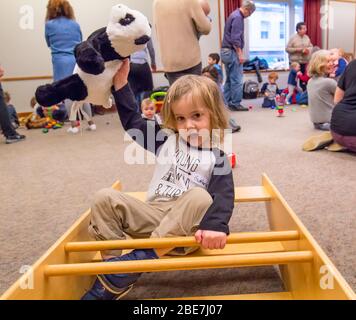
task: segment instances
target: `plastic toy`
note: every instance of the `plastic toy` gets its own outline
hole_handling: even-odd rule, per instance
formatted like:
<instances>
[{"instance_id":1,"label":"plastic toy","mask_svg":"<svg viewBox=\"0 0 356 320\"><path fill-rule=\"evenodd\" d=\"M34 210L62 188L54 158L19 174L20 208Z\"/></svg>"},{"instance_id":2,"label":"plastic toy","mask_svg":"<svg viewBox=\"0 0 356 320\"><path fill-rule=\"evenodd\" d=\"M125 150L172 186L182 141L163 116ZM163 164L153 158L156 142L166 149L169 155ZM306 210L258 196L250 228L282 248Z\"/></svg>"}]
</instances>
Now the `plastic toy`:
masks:
<instances>
[{"instance_id":1,"label":"plastic toy","mask_svg":"<svg viewBox=\"0 0 356 320\"><path fill-rule=\"evenodd\" d=\"M232 153L227 156L230 162L230 164L233 170L236 167L237 163L237 158L235 153Z\"/></svg>"},{"instance_id":2,"label":"plastic toy","mask_svg":"<svg viewBox=\"0 0 356 320\"><path fill-rule=\"evenodd\" d=\"M282 95L277 95L276 98L276 104L277 116L279 117L283 117L284 115L284 109L286 101L286 97L284 93L280 94Z\"/></svg>"},{"instance_id":3,"label":"plastic toy","mask_svg":"<svg viewBox=\"0 0 356 320\"><path fill-rule=\"evenodd\" d=\"M159 88L153 91L150 97L150 98L153 102L156 108L156 113L160 113L162 109L164 102L164 100L167 94L168 87L161 87L163 88Z\"/></svg>"}]
</instances>

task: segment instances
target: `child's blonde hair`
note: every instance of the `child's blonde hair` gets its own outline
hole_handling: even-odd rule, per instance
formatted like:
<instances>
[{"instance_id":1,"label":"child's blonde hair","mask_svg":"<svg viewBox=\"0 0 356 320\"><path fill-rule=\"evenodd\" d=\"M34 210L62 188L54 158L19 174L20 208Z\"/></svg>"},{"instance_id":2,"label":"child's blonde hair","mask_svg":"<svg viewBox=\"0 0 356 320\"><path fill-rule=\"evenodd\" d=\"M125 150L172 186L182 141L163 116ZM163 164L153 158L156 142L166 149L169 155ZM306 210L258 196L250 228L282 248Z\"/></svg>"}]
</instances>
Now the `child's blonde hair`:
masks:
<instances>
[{"instance_id":1,"label":"child's blonde hair","mask_svg":"<svg viewBox=\"0 0 356 320\"><path fill-rule=\"evenodd\" d=\"M186 75L177 80L168 91L164 103L162 113L163 123L163 127L177 131L176 119L172 109L172 106L176 103L183 97L190 94L194 104L203 103L208 110L210 117L210 127L212 130L216 129L220 129L220 137L219 135L220 142L223 142L224 136L224 129L228 129L228 123L221 91L216 83L208 77L192 75Z\"/></svg>"},{"instance_id":2,"label":"child's blonde hair","mask_svg":"<svg viewBox=\"0 0 356 320\"><path fill-rule=\"evenodd\" d=\"M327 66L329 62L328 60L331 54L331 52L327 50L319 50L313 54L310 60L308 67L308 73L310 77L317 76L315 77L326 76L327 74Z\"/></svg>"},{"instance_id":3,"label":"child's blonde hair","mask_svg":"<svg viewBox=\"0 0 356 320\"><path fill-rule=\"evenodd\" d=\"M297 67L300 67L300 64L297 62L292 62L290 66L292 70L293 69Z\"/></svg>"},{"instance_id":4,"label":"child's blonde hair","mask_svg":"<svg viewBox=\"0 0 356 320\"><path fill-rule=\"evenodd\" d=\"M275 81L279 79L278 73L274 72L272 72L268 75L268 79L271 80L275 80Z\"/></svg>"},{"instance_id":5,"label":"child's blonde hair","mask_svg":"<svg viewBox=\"0 0 356 320\"><path fill-rule=\"evenodd\" d=\"M11 98L10 94L8 93L10 92L5 91L4 94L4 100L5 104L8 104L10 102Z\"/></svg>"},{"instance_id":6,"label":"child's blonde hair","mask_svg":"<svg viewBox=\"0 0 356 320\"><path fill-rule=\"evenodd\" d=\"M145 98L147 99L142 100L141 105L141 110L143 110L143 108L144 108L152 104L153 104L154 108L155 106L154 102L149 98Z\"/></svg>"}]
</instances>

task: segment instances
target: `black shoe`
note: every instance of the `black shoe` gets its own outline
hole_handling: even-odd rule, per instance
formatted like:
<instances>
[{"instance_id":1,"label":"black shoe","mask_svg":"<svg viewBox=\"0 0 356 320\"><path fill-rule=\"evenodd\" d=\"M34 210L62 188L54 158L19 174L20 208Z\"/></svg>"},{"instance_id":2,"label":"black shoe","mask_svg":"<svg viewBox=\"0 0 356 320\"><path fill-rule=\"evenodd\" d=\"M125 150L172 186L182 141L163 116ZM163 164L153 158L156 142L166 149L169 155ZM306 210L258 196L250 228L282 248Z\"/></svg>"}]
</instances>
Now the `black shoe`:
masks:
<instances>
[{"instance_id":1,"label":"black shoe","mask_svg":"<svg viewBox=\"0 0 356 320\"><path fill-rule=\"evenodd\" d=\"M249 111L249 109L245 107L244 108L241 104L239 105L229 105L228 108L232 111Z\"/></svg>"},{"instance_id":2,"label":"black shoe","mask_svg":"<svg viewBox=\"0 0 356 320\"><path fill-rule=\"evenodd\" d=\"M237 125L237 124L234 119L230 118L229 121L229 125L232 131L232 133L238 132L241 131L241 126Z\"/></svg>"},{"instance_id":3,"label":"black shoe","mask_svg":"<svg viewBox=\"0 0 356 320\"><path fill-rule=\"evenodd\" d=\"M6 140L6 144L11 144L22 141L26 138L26 136L18 134L15 134L17 135L7 137Z\"/></svg>"}]
</instances>

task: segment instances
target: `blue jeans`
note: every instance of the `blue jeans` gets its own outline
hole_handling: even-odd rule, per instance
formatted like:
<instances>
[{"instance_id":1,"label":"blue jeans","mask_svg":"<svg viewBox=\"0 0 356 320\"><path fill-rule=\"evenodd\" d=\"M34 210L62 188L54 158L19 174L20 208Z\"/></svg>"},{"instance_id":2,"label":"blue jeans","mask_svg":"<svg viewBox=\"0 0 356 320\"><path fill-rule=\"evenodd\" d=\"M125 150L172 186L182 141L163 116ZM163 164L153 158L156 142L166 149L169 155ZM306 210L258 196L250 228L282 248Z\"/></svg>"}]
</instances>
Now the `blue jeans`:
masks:
<instances>
[{"instance_id":1,"label":"blue jeans","mask_svg":"<svg viewBox=\"0 0 356 320\"><path fill-rule=\"evenodd\" d=\"M235 50L230 49L226 48L221 48L221 59L225 66L226 74L226 80L224 88L224 93L225 99L229 106L233 105L235 106L240 105L242 100L243 94L243 65L240 63Z\"/></svg>"}]
</instances>

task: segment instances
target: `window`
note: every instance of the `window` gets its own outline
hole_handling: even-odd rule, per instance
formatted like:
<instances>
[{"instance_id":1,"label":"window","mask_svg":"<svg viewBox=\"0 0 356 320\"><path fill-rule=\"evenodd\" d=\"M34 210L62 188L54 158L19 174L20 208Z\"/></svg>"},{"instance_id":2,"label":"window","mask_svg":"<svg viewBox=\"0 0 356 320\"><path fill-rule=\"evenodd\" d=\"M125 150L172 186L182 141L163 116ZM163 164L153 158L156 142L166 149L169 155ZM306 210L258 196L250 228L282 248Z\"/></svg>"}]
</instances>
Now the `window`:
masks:
<instances>
[{"instance_id":1,"label":"window","mask_svg":"<svg viewBox=\"0 0 356 320\"><path fill-rule=\"evenodd\" d=\"M297 23L303 21L303 0L255 0L256 11L248 20L248 27L247 48L249 59L252 59L257 56L266 59L271 69L287 68L289 64L288 59L288 55L285 50L289 37L295 33L295 27Z\"/></svg>"},{"instance_id":2,"label":"window","mask_svg":"<svg viewBox=\"0 0 356 320\"><path fill-rule=\"evenodd\" d=\"M280 23L280 39L285 39L285 22L283 21L281 22Z\"/></svg>"},{"instance_id":3,"label":"window","mask_svg":"<svg viewBox=\"0 0 356 320\"><path fill-rule=\"evenodd\" d=\"M268 39L269 37L270 26L270 22L266 21L261 21L261 33L260 38L263 39Z\"/></svg>"}]
</instances>

